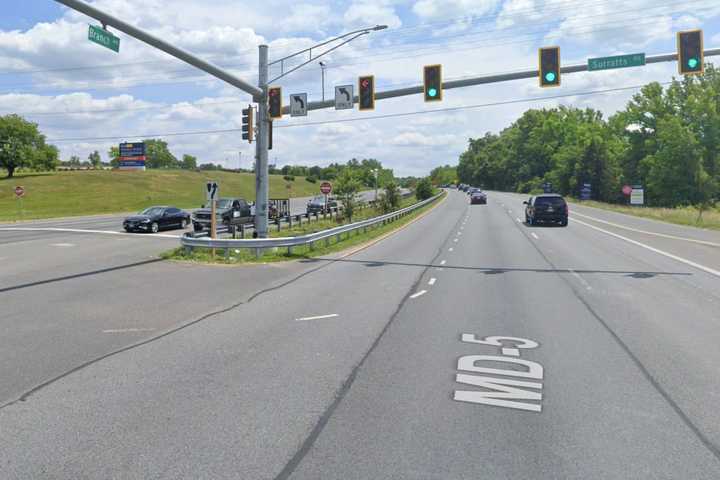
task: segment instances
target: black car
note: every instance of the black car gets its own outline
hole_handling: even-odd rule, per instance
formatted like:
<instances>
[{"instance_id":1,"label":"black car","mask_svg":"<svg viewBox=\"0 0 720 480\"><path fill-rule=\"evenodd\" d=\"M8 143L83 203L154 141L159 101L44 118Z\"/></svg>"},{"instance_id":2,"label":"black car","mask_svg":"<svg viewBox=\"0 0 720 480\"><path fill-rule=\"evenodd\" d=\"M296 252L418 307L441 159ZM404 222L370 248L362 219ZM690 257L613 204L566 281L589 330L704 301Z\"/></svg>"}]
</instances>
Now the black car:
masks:
<instances>
[{"instance_id":1,"label":"black car","mask_svg":"<svg viewBox=\"0 0 720 480\"><path fill-rule=\"evenodd\" d=\"M483 192L478 190L474 192L470 195L470 201L471 205L474 204L481 204L486 205L487 203L487 195Z\"/></svg>"},{"instance_id":2,"label":"black car","mask_svg":"<svg viewBox=\"0 0 720 480\"><path fill-rule=\"evenodd\" d=\"M522 202L526 205L525 212L526 223L530 225L547 222L558 223L564 227L568 225L568 218L569 210L568 205L564 198L558 194L542 194L530 198L528 201Z\"/></svg>"},{"instance_id":3,"label":"black car","mask_svg":"<svg viewBox=\"0 0 720 480\"><path fill-rule=\"evenodd\" d=\"M190 224L191 218L190 214L178 208L169 206L154 206L145 209L138 214L126 218L123 223L123 227L127 232L131 232L135 231L157 233L160 229L175 228L185 229Z\"/></svg>"},{"instance_id":4,"label":"black car","mask_svg":"<svg viewBox=\"0 0 720 480\"><path fill-rule=\"evenodd\" d=\"M317 196L308 201L306 210L307 214L322 213L338 207L338 203L333 197L329 197L326 206L325 197L323 196Z\"/></svg>"}]
</instances>

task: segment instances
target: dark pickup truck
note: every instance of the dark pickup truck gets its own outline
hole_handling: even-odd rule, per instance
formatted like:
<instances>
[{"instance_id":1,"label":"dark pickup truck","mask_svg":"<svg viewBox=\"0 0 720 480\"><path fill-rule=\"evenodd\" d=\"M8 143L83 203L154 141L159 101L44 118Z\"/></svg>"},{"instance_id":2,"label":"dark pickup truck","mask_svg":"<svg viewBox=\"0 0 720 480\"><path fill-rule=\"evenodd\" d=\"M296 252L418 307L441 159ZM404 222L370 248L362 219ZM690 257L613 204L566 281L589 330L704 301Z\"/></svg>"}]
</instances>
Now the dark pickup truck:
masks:
<instances>
[{"instance_id":1,"label":"dark pickup truck","mask_svg":"<svg viewBox=\"0 0 720 480\"><path fill-rule=\"evenodd\" d=\"M231 225L238 226L242 224L252 223L254 218L251 206L247 201L241 198L222 198L217 200L216 211L216 217L217 225L224 225L230 227ZM210 230L211 222L211 208L203 208L194 212L192 216L193 229L197 232L205 230Z\"/></svg>"}]
</instances>

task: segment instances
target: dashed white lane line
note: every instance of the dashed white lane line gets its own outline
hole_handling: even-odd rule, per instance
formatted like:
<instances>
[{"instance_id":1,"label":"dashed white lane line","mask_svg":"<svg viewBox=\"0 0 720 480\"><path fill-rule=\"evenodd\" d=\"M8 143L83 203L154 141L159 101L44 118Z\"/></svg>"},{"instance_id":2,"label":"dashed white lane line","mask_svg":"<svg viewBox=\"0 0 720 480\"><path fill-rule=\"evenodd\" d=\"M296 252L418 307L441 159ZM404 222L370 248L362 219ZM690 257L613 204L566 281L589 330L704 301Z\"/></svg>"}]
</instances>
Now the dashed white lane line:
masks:
<instances>
[{"instance_id":1,"label":"dashed white lane line","mask_svg":"<svg viewBox=\"0 0 720 480\"><path fill-rule=\"evenodd\" d=\"M410 296L411 299L415 299L427 293L427 290L422 290Z\"/></svg>"},{"instance_id":2,"label":"dashed white lane line","mask_svg":"<svg viewBox=\"0 0 720 480\"><path fill-rule=\"evenodd\" d=\"M533 232L531 232L531 234L533 237L534 238L537 240L539 240L539 239L538 235Z\"/></svg>"},{"instance_id":3,"label":"dashed white lane line","mask_svg":"<svg viewBox=\"0 0 720 480\"><path fill-rule=\"evenodd\" d=\"M63 247L67 248L68 247L72 247L76 246L75 244L71 243L52 243L54 244L50 244L50 246L59 247Z\"/></svg>"},{"instance_id":4,"label":"dashed white lane line","mask_svg":"<svg viewBox=\"0 0 720 480\"><path fill-rule=\"evenodd\" d=\"M659 233L629 227L615 223L603 220L576 212L573 212L573 216L579 216L590 220L608 225L618 228L643 234L678 240L690 242L715 247L720 247L720 243L705 241L684 237Z\"/></svg>"},{"instance_id":5,"label":"dashed white lane line","mask_svg":"<svg viewBox=\"0 0 720 480\"><path fill-rule=\"evenodd\" d=\"M440 263L440 265L444 265L446 264L446 260L442 260Z\"/></svg>"},{"instance_id":6,"label":"dashed white lane line","mask_svg":"<svg viewBox=\"0 0 720 480\"><path fill-rule=\"evenodd\" d=\"M436 280L436 278L432 278L428 281L428 285L432 286L433 285L435 284Z\"/></svg>"},{"instance_id":7,"label":"dashed white lane line","mask_svg":"<svg viewBox=\"0 0 720 480\"><path fill-rule=\"evenodd\" d=\"M454 242L458 242L459 240L460 239L456 238L452 241Z\"/></svg>"},{"instance_id":8,"label":"dashed white lane line","mask_svg":"<svg viewBox=\"0 0 720 480\"><path fill-rule=\"evenodd\" d=\"M575 276L583 285L588 291L592 290L592 288L585 279L580 276L577 272L571 269L570 270L570 271L574 277Z\"/></svg>"},{"instance_id":9,"label":"dashed white lane line","mask_svg":"<svg viewBox=\"0 0 720 480\"><path fill-rule=\"evenodd\" d=\"M645 244L620 235L603 229L582 221L575 219L574 222L588 227L614 237L664 256L693 267L711 274L720 278L720 271L713 269L689 260L650 246Z\"/></svg>"},{"instance_id":10,"label":"dashed white lane line","mask_svg":"<svg viewBox=\"0 0 720 480\"><path fill-rule=\"evenodd\" d=\"M454 250L451 246L448 250L450 252L452 252Z\"/></svg>"},{"instance_id":11,"label":"dashed white lane line","mask_svg":"<svg viewBox=\"0 0 720 480\"><path fill-rule=\"evenodd\" d=\"M101 331L104 333L125 333L148 332L153 331L156 329L154 328L127 328L123 329L109 329Z\"/></svg>"},{"instance_id":12,"label":"dashed white lane line","mask_svg":"<svg viewBox=\"0 0 720 480\"><path fill-rule=\"evenodd\" d=\"M334 318L339 316L339 314L327 314L329 315L324 315L307 317L303 317L295 319L297 321L306 321L323 319Z\"/></svg>"}]
</instances>

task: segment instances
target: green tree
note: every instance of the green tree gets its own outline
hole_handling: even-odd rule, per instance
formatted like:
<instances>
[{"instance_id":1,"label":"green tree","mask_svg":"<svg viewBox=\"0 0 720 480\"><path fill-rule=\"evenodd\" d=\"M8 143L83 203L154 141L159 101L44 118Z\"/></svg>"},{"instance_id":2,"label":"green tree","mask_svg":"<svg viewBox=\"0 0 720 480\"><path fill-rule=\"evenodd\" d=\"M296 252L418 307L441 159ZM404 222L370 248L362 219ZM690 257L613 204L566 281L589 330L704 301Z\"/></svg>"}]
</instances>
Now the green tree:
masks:
<instances>
[{"instance_id":1,"label":"green tree","mask_svg":"<svg viewBox=\"0 0 720 480\"><path fill-rule=\"evenodd\" d=\"M27 121L17 115L0 116L0 168L7 169L7 178L12 178L17 169L23 167L32 167L33 163L37 163L38 158L45 158L50 152L46 150L45 137L39 131L37 125Z\"/></svg>"},{"instance_id":2,"label":"green tree","mask_svg":"<svg viewBox=\"0 0 720 480\"><path fill-rule=\"evenodd\" d=\"M43 145L42 147L35 149L32 162L31 164L34 169L42 171L52 171L56 169L59 163L59 153L57 148L53 145Z\"/></svg>"},{"instance_id":3,"label":"green tree","mask_svg":"<svg viewBox=\"0 0 720 480\"><path fill-rule=\"evenodd\" d=\"M180 164L175 156L170 151L168 148L167 142L159 139L144 139L147 160L146 161L146 168L179 168Z\"/></svg>"},{"instance_id":4,"label":"green tree","mask_svg":"<svg viewBox=\"0 0 720 480\"><path fill-rule=\"evenodd\" d=\"M182 158L181 164L181 168L187 170L195 170L197 167L197 158L194 156L188 154L184 154Z\"/></svg>"},{"instance_id":5,"label":"green tree","mask_svg":"<svg viewBox=\"0 0 720 480\"><path fill-rule=\"evenodd\" d=\"M90 154L89 153L88 159L93 167L93 168L98 169L101 167L101 163L102 163L101 157L98 151L96 149L95 151Z\"/></svg>"},{"instance_id":6,"label":"green tree","mask_svg":"<svg viewBox=\"0 0 720 480\"><path fill-rule=\"evenodd\" d=\"M108 152L108 155L110 159L110 166L113 168L118 168L119 166L119 147L117 146L112 146Z\"/></svg>"},{"instance_id":7,"label":"green tree","mask_svg":"<svg viewBox=\"0 0 720 480\"><path fill-rule=\"evenodd\" d=\"M361 187L361 183L350 170L345 170L338 178L335 185L335 191L336 197L342 202L344 215L347 218L348 222L352 222L352 218L356 209L358 204L357 195Z\"/></svg>"},{"instance_id":8,"label":"green tree","mask_svg":"<svg viewBox=\"0 0 720 480\"><path fill-rule=\"evenodd\" d=\"M388 183L385 187L379 199L380 208L383 213L388 213L397 209L400 205L400 188L398 184L393 181Z\"/></svg>"},{"instance_id":9,"label":"green tree","mask_svg":"<svg viewBox=\"0 0 720 480\"><path fill-rule=\"evenodd\" d=\"M433 196L433 188L432 183L429 177L425 177L418 181L415 192L416 198L419 200L424 200L429 198Z\"/></svg>"}]
</instances>

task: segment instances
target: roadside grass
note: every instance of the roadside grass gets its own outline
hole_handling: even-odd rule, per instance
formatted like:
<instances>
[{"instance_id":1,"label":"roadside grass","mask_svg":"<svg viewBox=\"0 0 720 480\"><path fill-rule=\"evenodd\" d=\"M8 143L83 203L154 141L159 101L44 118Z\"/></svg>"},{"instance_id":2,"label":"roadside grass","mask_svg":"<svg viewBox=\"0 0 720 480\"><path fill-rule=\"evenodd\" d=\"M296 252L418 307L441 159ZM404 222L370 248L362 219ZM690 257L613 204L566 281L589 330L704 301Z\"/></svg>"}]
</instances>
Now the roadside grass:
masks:
<instances>
[{"instance_id":1,"label":"roadside grass","mask_svg":"<svg viewBox=\"0 0 720 480\"><path fill-rule=\"evenodd\" d=\"M236 196L254 200L255 194L255 174L217 171L149 170L143 172L119 171L78 171L41 173L31 172L17 174L13 179L0 178L0 220L9 221L138 211L152 205L173 205L182 208L197 208L205 202L205 184L209 179L219 182L221 196ZM270 196L274 198L303 197L318 194L318 185L306 181L304 177L298 177L292 182L286 182L281 175L270 175ZM24 186L26 194L22 200L15 199L14 188L19 185ZM293 187L289 190L285 187L289 183Z\"/></svg>"},{"instance_id":2,"label":"roadside grass","mask_svg":"<svg viewBox=\"0 0 720 480\"><path fill-rule=\"evenodd\" d=\"M594 201L584 201L580 202L574 199L575 204L588 206L630 215L662 221L675 224L715 230L720 230L720 209L716 208L704 211L702 217L698 222L699 210L695 207L669 208L645 207L633 207L622 205L617 205Z\"/></svg>"},{"instance_id":3,"label":"roadside grass","mask_svg":"<svg viewBox=\"0 0 720 480\"><path fill-rule=\"evenodd\" d=\"M227 258L223 249L217 249L214 255L211 249L196 248L189 254L182 248L177 248L161 254L161 258L172 260L206 264L215 264L230 265L278 262L305 259L326 255L337 252L366 243L385 234L400 228L435 206L446 196L444 195L433 202L403 217L396 221L385 225L370 227L364 232L359 230L342 235L341 239L335 236L327 240L317 242L312 246L301 246L293 247L291 254L286 247L266 250L259 259L254 252L247 249L231 249ZM328 220L311 223L298 230L296 235L301 235L334 227L339 224L334 220ZM373 208L367 208L362 210L365 216L357 215L352 220L357 221L378 215ZM286 230L281 232L275 232L270 236L290 236ZM416 202L413 196L404 202L403 207ZM296 233L294 228L290 233Z\"/></svg>"}]
</instances>

